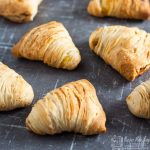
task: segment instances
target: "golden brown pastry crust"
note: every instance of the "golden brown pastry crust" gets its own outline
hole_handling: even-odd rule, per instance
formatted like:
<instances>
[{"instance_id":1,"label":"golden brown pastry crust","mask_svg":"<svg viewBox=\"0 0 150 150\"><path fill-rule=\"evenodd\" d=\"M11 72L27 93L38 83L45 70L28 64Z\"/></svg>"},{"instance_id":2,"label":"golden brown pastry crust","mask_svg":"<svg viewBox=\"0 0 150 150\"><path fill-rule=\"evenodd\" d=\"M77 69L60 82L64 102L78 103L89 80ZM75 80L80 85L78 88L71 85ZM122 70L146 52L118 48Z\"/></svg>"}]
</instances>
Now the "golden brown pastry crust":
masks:
<instances>
[{"instance_id":1,"label":"golden brown pastry crust","mask_svg":"<svg viewBox=\"0 0 150 150\"><path fill-rule=\"evenodd\" d=\"M131 93L127 98L126 101L129 109L132 114L136 116L141 118L150 119L150 79L142 83L134 89Z\"/></svg>"},{"instance_id":2,"label":"golden brown pastry crust","mask_svg":"<svg viewBox=\"0 0 150 150\"><path fill-rule=\"evenodd\" d=\"M62 24L58 22L53 21L35 28L28 32L14 47L12 51L13 54L17 57L23 57L32 60L37 60L42 61L50 66L57 68L61 68L71 70L76 68L80 62L81 60L80 52L79 51L75 46L68 32Z\"/></svg>"},{"instance_id":3,"label":"golden brown pastry crust","mask_svg":"<svg viewBox=\"0 0 150 150\"><path fill-rule=\"evenodd\" d=\"M142 20L147 19L150 17L150 7L149 0L90 0L90 2L88 6L88 12L92 15L99 17L103 17L108 16L120 18L134 19L138 19Z\"/></svg>"},{"instance_id":4,"label":"golden brown pastry crust","mask_svg":"<svg viewBox=\"0 0 150 150\"><path fill-rule=\"evenodd\" d=\"M95 89L91 83L89 81L85 80L80 80L78 81L69 83L61 87L50 92L42 99L37 102L32 109L31 113L29 115L26 120L26 125L28 129L38 134L44 135L47 134L53 135L54 134L60 133L65 131L70 132L75 132L80 133L86 135L98 134L106 131L105 123L106 121L106 117L102 107L97 98Z\"/></svg>"},{"instance_id":5,"label":"golden brown pastry crust","mask_svg":"<svg viewBox=\"0 0 150 150\"><path fill-rule=\"evenodd\" d=\"M12 21L20 23L25 22L32 21L35 16L37 13L39 4L44 0L0 0L0 16L2 16Z\"/></svg>"},{"instance_id":6,"label":"golden brown pastry crust","mask_svg":"<svg viewBox=\"0 0 150 150\"><path fill-rule=\"evenodd\" d=\"M18 75L15 71L11 69L2 63L0 61L0 111L5 111L12 110L16 108L26 107L26 106L30 105L33 99L34 95L33 90L30 84L27 83L22 77L23 76Z\"/></svg>"},{"instance_id":7,"label":"golden brown pastry crust","mask_svg":"<svg viewBox=\"0 0 150 150\"><path fill-rule=\"evenodd\" d=\"M110 65L119 72L123 76L129 81L133 80L138 76L142 74L149 69L150 65L150 34L144 31L137 28L131 28L123 26L108 26L110 27L106 27L100 28L93 32L90 37L89 42L90 48L99 56L104 59L104 61Z\"/></svg>"}]
</instances>

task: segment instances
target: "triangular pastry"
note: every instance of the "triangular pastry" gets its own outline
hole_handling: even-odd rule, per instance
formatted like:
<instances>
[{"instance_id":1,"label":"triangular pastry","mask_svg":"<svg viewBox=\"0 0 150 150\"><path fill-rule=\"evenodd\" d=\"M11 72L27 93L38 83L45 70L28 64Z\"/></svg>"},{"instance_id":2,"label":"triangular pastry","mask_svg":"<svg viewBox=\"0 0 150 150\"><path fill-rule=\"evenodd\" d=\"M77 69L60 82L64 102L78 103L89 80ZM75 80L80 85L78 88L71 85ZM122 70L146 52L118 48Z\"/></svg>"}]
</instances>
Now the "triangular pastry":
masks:
<instances>
[{"instance_id":1,"label":"triangular pastry","mask_svg":"<svg viewBox=\"0 0 150 150\"><path fill-rule=\"evenodd\" d=\"M137 77L142 74L149 69L150 65L150 34L144 31L134 27L116 26L109 26L107 27L103 27L99 28L92 33L89 40L89 44L92 51L94 52L103 59L106 63L110 65L129 81L133 80Z\"/></svg>"},{"instance_id":2,"label":"triangular pastry","mask_svg":"<svg viewBox=\"0 0 150 150\"><path fill-rule=\"evenodd\" d=\"M23 57L32 60L37 60L42 61L50 66L57 68L61 68L71 70L75 69L77 67L81 60L80 52L79 51L75 46L68 32L65 28L62 23L57 22L53 21L35 28L28 32L14 47L12 51L13 54L17 57Z\"/></svg>"},{"instance_id":3,"label":"triangular pastry","mask_svg":"<svg viewBox=\"0 0 150 150\"><path fill-rule=\"evenodd\" d=\"M34 96L33 90L30 84L29 84L24 80L22 76L18 74L13 70L8 67L2 63L0 61L0 111L5 111L12 110L16 108L26 107L27 106L31 104Z\"/></svg>"},{"instance_id":4,"label":"triangular pastry","mask_svg":"<svg viewBox=\"0 0 150 150\"><path fill-rule=\"evenodd\" d=\"M133 19L138 19L142 20L147 19L150 17L150 5L149 0L90 0L90 2L88 6L88 12L92 15L99 17L103 17L107 16L120 18Z\"/></svg>"},{"instance_id":5,"label":"triangular pastry","mask_svg":"<svg viewBox=\"0 0 150 150\"><path fill-rule=\"evenodd\" d=\"M20 23L25 22L32 21L35 16L36 15L38 11L38 7L43 0L0 0L0 16L2 16L12 21Z\"/></svg>"},{"instance_id":6,"label":"triangular pastry","mask_svg":"<svg viewBox=\"0 0 150 150\"><path fill-rule=\"evenodd\" d=\"M26 120L26 125L28 129L38 134L42 135L49 134L51 135L64 132L73 132L80 133L84 135L87 135L98 134L106 131L105 123L106 121L106 117L102 107L96 95L96 93L95 89L91 83L89 81L85 80L80 80L78 81L69 83L61 87L50 92L43 98L36 103L32 109L31 113L29 115Z\"/></svg>"},{"instance_id":7,"label":"triangular pastry","mask_svg":"<svg viewBox=\"0 0 150 150\"><path fill-rule=\"evenodd\" d=\"M126 101L129 109L132 114L138 117L143 118L150 119L150 79L142 83L134 89L131 93L127 98Z\"/></svg>"}]
</instances>

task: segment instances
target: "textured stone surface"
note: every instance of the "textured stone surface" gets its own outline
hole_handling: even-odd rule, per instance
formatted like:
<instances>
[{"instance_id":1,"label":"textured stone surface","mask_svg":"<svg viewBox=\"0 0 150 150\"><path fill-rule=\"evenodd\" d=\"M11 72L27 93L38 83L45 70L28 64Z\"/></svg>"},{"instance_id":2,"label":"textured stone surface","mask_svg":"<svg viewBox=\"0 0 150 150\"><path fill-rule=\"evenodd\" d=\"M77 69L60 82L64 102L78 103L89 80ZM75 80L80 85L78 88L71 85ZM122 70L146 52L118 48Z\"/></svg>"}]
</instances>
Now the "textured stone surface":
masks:
<instances>
[{"instance_id":1,"label":"textured stone surface","mask_svg":"<svg viewBox=\"0 0 150 150\"><path fill-rule=\"evenodd\" d=\"M52 136L37 136L27 131L24 126L25 119L30 111L31 107L8 112L0 112L0 149L5 150L77 150L81 149L94 150L125 149L131 149L126 147L136 148L140 150L145 148L150 149L150 136L149 132L150 128L150 121L136 118L130 114L126 105L125 100L126 97L133 88L143 81L149 78L150 74L150 71L137 79L133 82L128 82L117 73L117 72L107 65L98 57L90 51L88 44L88 39L91 32L98 26L116 25L118 24L130 26L136 26L146 30L146 31L150 32L150 21L143 21L122 20L111 18L104 18L102 19L89 16L86 10L88 0L44 0L39 9L39 13L33 22L22 24L18 24L12 23L0 17L0 60L19 73L32 85L35 92L35 96L34 103L49 91L64 84L64 83L84 78L88 79L93 83L97 90L97 94L102 103L107 115L107 126L108 130L107 133L102 135L85 137L77 134L68 133ZM21 38L23 34L33 27L54 20L63 22L66 27L69 31L75 43L81 52L82 58L82 62L76 70L72 71L58 70L47 66L40 62L35 62L23 59L17 59L12 56L10 51L12 46Z\"/></svg>"}]
</instances>

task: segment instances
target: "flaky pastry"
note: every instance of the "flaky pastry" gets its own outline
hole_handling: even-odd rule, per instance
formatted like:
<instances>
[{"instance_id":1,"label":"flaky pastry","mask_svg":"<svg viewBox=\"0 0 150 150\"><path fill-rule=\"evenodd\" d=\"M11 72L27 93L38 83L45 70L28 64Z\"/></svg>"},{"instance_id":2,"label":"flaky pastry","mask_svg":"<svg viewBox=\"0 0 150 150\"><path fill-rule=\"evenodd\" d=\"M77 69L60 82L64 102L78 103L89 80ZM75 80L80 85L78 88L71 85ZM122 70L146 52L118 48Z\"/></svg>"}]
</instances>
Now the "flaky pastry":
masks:
<instances>
[{"instance_id":1,"label":"flaky pastry","mask_svg":"<svg viewBox=\"0 0 150 150\"><path fill-rule=\"evenodd\" d=\"M0 111L5 111L12 110L16 108L26 107L26 106L30 105L33 99L34 95L33 90L30 84L27 83L23 78L23 77L18 74L13 70L8 67L2 63L0 61Z\"/></svg>"},{"instance_id":2,"label":"flaky pastry","mask_svg":"<svg viewBox=\"0 0 150 150\"><path fill-rule=\"evenodd\" d=\"M105 123L106 121L106 117L102 107L97 98L95 89L91 83L89 81L85 80L80 80L78 81L69 83L61 87L50 92L42 99L37 102L32 109L31 113L29 115L26 120L26 125L28 129L38 134L42 135L49 134L51 135L64 132L73 132L80 133L86 135L98 134L106 131Z\"/></svg>"},{"instance_id":3,"label":"flaky pastry","mask_svg":"<svg viewBox=\"0 0 150 150\"><path fill-rule=\"evenodd\" d=\"M13 54L17 57L23 57L32 60L37 60L42 61L50 66L57 68L61 68L71 70L76 68L80 62L81 60L80 52L79 51L75 46L68 32L62 24L58 22L53 21L35 28L28 32L14 47L12 51Z\"/></svg>"},{"instance_id":4,"label":"flaky pastry","mask_svg":"<svg viewBox=\"0 0 150 150\"><path fill-rule=\"evenodd\" d=\"M25 22L32 21L35 16L36 15L38 11L38 8L39 4L44 0L0 0L0 16L2 16L12 21L20 23Z\"/></svg>"},{"instance_id":5,"label":"flaky pastry","mask_svg":"<svg viewBox=\"0 0 150 150\"><path fill-rule=\"evenodd\" d=\"M126 101L129 109L132 114L136 116L141 118L150 119L150 79L142 83L134 89L131 93L127 98Z\"/></svg>"},{"instance_id":6,"label":"flaky pastry","mask_svg":"<svg viewBox=\"0 0 150 150\"><path fill-rule=\"evenodd\" d=\"M88 12L92 15L99 17L103 17L108 16L120 18L134 19L138 19L142 20L147 19L150 17L150 7L149 0L90 0L88 7Z\"/></svg>"},{"instance_id":7,"label":"flaky pastry","mask_svg":"<svg viewBox=\"0 0 150 150\"><path fill-rule=\"evenodd\" d=\"M105 27L99 28L91 34L89 41L90 48L107 63L110 65L119 72L123 76L129 81L133 80L138 76L142 74L149 69L150 65L150 34L144 31L137 28L132 27L118 26L107 26L109 27Z\"/></svg>"}]
</instances>

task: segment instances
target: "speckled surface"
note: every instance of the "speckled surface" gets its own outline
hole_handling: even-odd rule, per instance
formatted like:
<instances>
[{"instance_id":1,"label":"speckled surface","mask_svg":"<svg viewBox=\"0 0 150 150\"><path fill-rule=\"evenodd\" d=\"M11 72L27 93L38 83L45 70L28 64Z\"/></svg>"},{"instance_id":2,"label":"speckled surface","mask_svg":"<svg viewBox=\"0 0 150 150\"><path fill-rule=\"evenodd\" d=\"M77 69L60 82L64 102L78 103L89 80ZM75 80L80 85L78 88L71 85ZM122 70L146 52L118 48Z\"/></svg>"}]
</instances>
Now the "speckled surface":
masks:
<instances>
[{"instance_id":1,"label":"speckled surface","mask_svg":"<svg viewBox=\"0 0 150 150\"><path fill-rule=\"evenodd\" d=\"M22 24L18 24L12 23L0 17L0 60L22 75L33 87L35 95L34 103L49 91L64 84L64 83L84 78L90 80L96 88L98 96L107 114L107 128L108 130L106 134L95 136L90 136L86 137L78 134L68 133L52 136L38 136L27 131L24 126L25 119L31 110L31 105L30 107L9 112L0 112L0 149L3 150L78 150L82 149L91 150L111 150L109 149L118 150L126 150L135 148L137 150L146 150L150 149L150 121L136 118L130 114L126 105L125 100L126 96L130 93L131 90L144 80L148 79L150 75L150 71L138 78L133 82L128 82L117 73L117 72L107 65L98 57L90 51L88 44L88 39L90 34L96 27L101 26L114 25L118 24L130 26L136 26L150 32L150 21L142 21L122 20L111 18L104 18L102 19L93 17L87 14L86 8L89 0L44 0L39 9L39 13L33 22ZM10 51L12 46L21 38L23 34L33 27L53 20L62 21L70 33L77 47L80 49L82 57L82 62L76 70L72 71L58 70L47 66L40 62L35 62L22 59L17 59L12 56Z\"/></svg>"}]
</instances>

